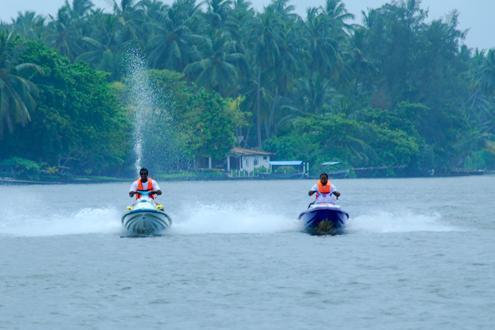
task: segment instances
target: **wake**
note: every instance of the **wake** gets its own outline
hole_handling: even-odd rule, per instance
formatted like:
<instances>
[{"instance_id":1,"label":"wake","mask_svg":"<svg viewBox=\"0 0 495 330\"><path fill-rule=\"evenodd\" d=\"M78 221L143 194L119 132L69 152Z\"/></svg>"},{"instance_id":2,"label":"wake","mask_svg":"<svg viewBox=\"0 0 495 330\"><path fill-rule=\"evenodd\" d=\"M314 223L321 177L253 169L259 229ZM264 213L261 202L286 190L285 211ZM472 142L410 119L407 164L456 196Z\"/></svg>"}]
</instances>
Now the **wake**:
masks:
<instances>
[{"instance_id":1,"label":"wake","mask_svg":"<svg viewBox=\"0 0 495 330\"><path fill-rule=\"evenodd\" d=\"M357 232L386 233L426 232L446 232L459 231L460 229L445 223L440 214L436 213L431 215L417 214L409 210L408 210L398 212L378 211L358 216L350 219L348 227L348 233Z\"/></svg>"},{"instance_id":2,"label":"wake","mask_svg":"<svg viewBox=\"0 0 495 330\"><path fill-rule=\"evenodd\" d=\"M198 204L181 208L168 213L173 218L173 223L167 234L175 235L210 234L252 234L297 232L302 231L302 223L297 218L298 212L283 210L278 210L272 205L256 205L247 203L239 204ZM120 219L125 210L114 207L104 208L84 208L79 210L47 213L50 210L41 210L46 212L45 216L34 208L28 210L0 209L0 235L19 236L29 237L90 234L108 234L121 235L123 232ZM410 210L396 211L371 211L353 218L352 209L346 230L347 234L369 233L441 232L461 231L462 230L449 224L437 213L428 215L414 213Z\"/></svg>"},{"instance_id":3,"label":"wake","mask_svg":"<svg viewBox=\"0 0 495 330\"><path fill-rule=\"evenodd\" d=\"M175 213L169 213L174 221L168 233L174 235L207 234L243 234L293 232L301 229L296 217L292 218L281 215L275 211L257 206L243 205L236 205L198 204L193 207L184 208ZM13 209L0 211L0 235L31 237L91 234L108 234L123 235L120 218L125 211L112 207L108 208L86 208L71 212L45 215L37 214L32 210L25 210L21 214Z\"/></svg>"},{"instance_id":4,"label":"wake","mask_svg":"<svg viewBox=\"0 0 495 330\"><path fill-rule=\"evenodd\" d=\"M2 212L0 220L0 234L6 235L32 237L43 236L73 235L82 234L98 234L96 233L116 234L121 232L120 213L117 209L111 208L85 208L73 213L61 214L55 214L48 216L44 216L37 214L20 214L14 211L6 212Z\"/></svg>"},{"instance_id":5,"label":"wake","mask_svg":"<svg viewBox=\"0 0 495 330\"><path fill-rule=\"evenodd\" d=\"M198 204L190 209L184 210L179 215L171 228L171 233L178 234L230 234L237 233L241 234L293 232L301 229L300 224L297 220L296 215L292 218L283 215L272 209L257 205L257 206L246 204L236 205L202 204Z\"/></svg>"}]
</instances>

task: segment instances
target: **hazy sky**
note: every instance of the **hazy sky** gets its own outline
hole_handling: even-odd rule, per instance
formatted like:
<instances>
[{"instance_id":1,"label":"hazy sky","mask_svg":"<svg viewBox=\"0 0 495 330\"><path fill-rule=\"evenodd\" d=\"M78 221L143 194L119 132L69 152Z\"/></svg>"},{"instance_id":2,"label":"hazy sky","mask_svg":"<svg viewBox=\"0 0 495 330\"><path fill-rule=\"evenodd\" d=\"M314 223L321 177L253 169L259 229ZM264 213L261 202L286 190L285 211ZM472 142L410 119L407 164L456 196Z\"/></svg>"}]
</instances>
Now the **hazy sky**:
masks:
<instances>
[{"instance_id":1,"label":"hazy sky","mask_svg":"<svg viewBox=\"0 0 495 330\"><path fill-rule=\"evenodd\" d=\"M430 18L439 18L443 17L454 9L458 9L460 13L460 23L462 29L469 29L467 40L467 44L472 47L487 48L495 48L495 34L491 31L495 31L495 0L423 0L423 7L429 8L430 12ZM9 21L11 17L15 17L19 11L32 10L45 15L56 13L56 11L66 0L0 0L0 20ZM356 15L357 21L361 23L361 11L367 8L375 8L389 1L385 0L344 0L349 11ZM296 11L301 15L303 15L307 7L322 5L326 0L292 0L291 3L296 7ZM92 0L98 7L111 8L112 0ZM251 0L256 9L260 9L271 1L270 0ZM166 0L167 4L172 0Z\"/></svg>"}]
</instances>

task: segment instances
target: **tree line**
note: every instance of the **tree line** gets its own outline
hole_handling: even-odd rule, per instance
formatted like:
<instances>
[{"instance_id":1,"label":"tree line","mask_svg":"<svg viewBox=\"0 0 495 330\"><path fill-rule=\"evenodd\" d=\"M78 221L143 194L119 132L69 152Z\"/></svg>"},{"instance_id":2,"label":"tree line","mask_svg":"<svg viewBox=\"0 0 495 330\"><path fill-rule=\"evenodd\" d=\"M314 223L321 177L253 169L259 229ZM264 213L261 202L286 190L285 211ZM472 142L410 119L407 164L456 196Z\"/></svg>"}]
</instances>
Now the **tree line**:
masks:
<instances>
[{"instance_id":1,"label":"tree line","mask_svg":"<svg viewBox=\"0 0 495 330\"><path fill-rule=\"evenodd\" d=\"M43 45L58 52L46 58L55 57L75 70L96 70L96 74L88 75L101 90L100 108L108 114L108 122L100 121L100 125L117 125L114 131L116 141L129 140L129 115L112 86L124 80L126 51L138 48L157 77L162 77L162 91L170 95L175 124L181 127L175 137L186 158L198 155L211 155L220 160L233 144L273 151L279 159L298 159L310 161L314 166L328 160L339 160L353 167L377 166L404 167L412 174L423 174L431 170L447 172L453 169L486 169L495 167L495 50L472 49L463 44L466 33L459 28L457 11L450 13L443 19L431 20L419 0L396 1L363 12L363 21L358 25L341 0L327 0L323 6L309 8L303 18L297 14L288 0L275 0L258 12L246 0L209 0L204 3L193 0L177 0L169 6L157 0L115 0L112 12L96 8L90 0L74 0L65 3L54 17L43 17L33 12L20 13L12 22L2 24L0 75L2 97L1 126L5 138L20 143L22 133L35 123L35 116L41 116L46 98L39 68L44 62L30 56L6 55L10 39L20 35L23 43ZM71 155L63 157L94 162L80 167L87 170L99 162L107 163L107 171L130 162L121 145L108 147L109 154ZM67 121L77 121L80 129L99 131L90 121L94 111L86 109L85 92L93 92L82 87L76 94L66 88L63 94L82 108L76 115L64 112ZM80 141L82 132L74 131L68 142L37 141L60 149L70 143L90 145L102 139ZM223 132L210 133L217 123L208 122L209 114L220 110L228 124ZM8 155L40 160L26 151L30 146L13 143ZM60 125L48 110L40 127L48 122ZM199 129L205 133L199 141L194 132ZM56 164L55 159L45 158L49 164ZM56 109L68 111L65 104ZM187 104L197 104L194 111ZM36 53L38 46L28 52Z\"/></svg>"}]
</instances>

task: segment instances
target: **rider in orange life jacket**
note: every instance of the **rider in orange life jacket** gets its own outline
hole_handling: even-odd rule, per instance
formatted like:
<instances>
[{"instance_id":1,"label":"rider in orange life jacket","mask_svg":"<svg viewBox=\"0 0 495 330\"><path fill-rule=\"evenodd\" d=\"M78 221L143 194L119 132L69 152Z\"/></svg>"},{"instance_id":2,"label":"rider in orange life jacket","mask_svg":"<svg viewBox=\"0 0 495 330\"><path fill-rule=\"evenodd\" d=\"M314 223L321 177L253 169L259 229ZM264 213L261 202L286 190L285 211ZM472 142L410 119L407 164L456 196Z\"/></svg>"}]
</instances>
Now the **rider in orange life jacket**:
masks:
<instances>
[{"instance_id":1,"label":"rider in orange life jacket","mask_svg":"<svg viewBox=\"0 0 495 330\"><path fill-rule=\"evenodd\" d=\"M337 190L335 185L331 184L328 180L328 173L320 173L320 179L317 184L314 185L309 192L309 197L316 193L316 198L314 203L318 204L319 203L330 203L334 204L336 200L342 195ZM333 197L335 195L336 199Z\"/></svg>"},{"instance_id":2,"label":"rider in orange life jacket","mask_svg":"<svg viewBox=\"0 0 495 330\"><path fill-rule=\"evenodd\" d=\"M131 198L136 194L136 199L140 198L140 194L136 190L145 190L150 191L150 197L154 199L156 194L161 196L162 192L156 180L152 180L151 178L148 178L148 170L145 168L141 168L139 172L140 178L132 183L130 187L129 194Z\"/></svg>"}]
</instances>

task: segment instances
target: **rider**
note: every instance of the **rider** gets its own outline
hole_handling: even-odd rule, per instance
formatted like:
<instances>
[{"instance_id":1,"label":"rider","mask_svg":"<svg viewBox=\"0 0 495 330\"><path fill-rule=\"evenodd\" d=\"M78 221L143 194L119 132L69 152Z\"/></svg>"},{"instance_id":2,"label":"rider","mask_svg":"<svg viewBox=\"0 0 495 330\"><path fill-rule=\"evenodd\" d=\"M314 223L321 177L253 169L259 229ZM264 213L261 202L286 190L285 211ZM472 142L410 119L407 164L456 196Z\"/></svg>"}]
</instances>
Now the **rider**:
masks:
<instances>
[{"instance_id":1,"label":"rider","mask_svg":"<svg viewBox=\"0 0 495 330\"><path fill-rule=\"evenodd\" d=\"M152 180L151 178L148 178L148 170L145 168L141 168L139 172L140 178L133 182L130 187L129 194L131 198L136 194L136 200L142 196L136 191L141 190L146 190L150 192L149 197L153 199L155 198L155 195L161 195L162 193L158 184L156 180Z\"/></svg>"},{"instance_id":2,"label":"rider","mask_svg":"<svg viewBox=\"0 0 495 330\"><path fill-rule=\"evenodd\" d=\"M328 173L321 173L319 181L312 187L308 194L311 196L316 193L316 198L314 203L318 204L319 203L330 203L334 204L336 200L342 195L337 190L335 186L328 181ZM336 199L333 197L335 195Z\"/></svg>"}]
</instances>

